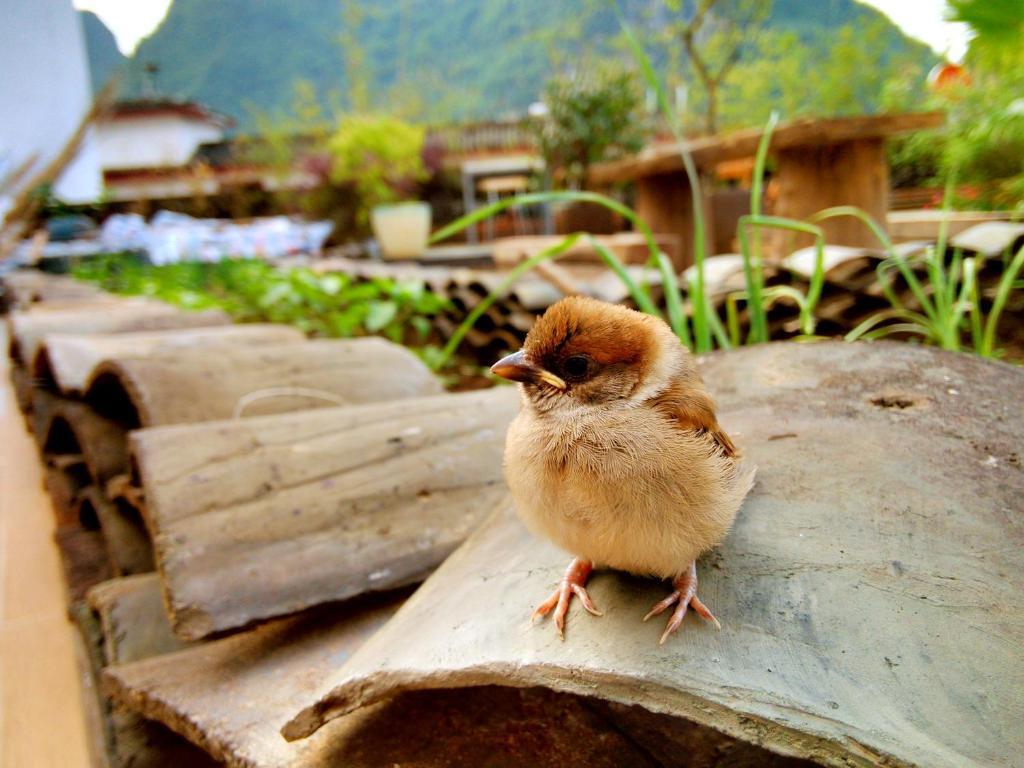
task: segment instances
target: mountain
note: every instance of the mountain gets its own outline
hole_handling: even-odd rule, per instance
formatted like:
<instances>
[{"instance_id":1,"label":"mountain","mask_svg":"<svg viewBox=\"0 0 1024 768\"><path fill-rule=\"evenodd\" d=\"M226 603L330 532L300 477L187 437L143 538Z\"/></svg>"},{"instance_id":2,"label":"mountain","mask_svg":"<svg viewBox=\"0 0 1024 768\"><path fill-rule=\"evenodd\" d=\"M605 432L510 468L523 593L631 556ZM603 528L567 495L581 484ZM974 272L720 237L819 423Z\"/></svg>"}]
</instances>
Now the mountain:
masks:
<instances>
[{"instance_id":1,"label":"mountain","mask_svg":"<svg viewBox=\"0 0 1024 768\"><path fill-rule=\"evenodd\" d=\"M252 126L254 114L288 110L297 80L308 80L325 103L346 107L352 88L346 73L346 61L363 60L354 83L366 83L373 104L432 121L479 119L520 113L541 94L544 82L557 68L573 64L588 49L609 53L620 28L606 3L595 0L489 0L380 0L360 3L325 0L175 0L160 27L140 44L126 69L125 93L141 93L146 63L157 65L154 88L165 96L193 99L236 118L243 129ZM871 21L886 25L885 53L933 63L935 55L924 45L910 39L876 10L851 0L776 0L768 27L793 31L827 57L827 33L846 23ZM625 14L642 32L656 30L666 11L661 0L624 0Z\"/></svg>"},{"instance_id":2,"label":"mountain","mask_svg":"<svg viewBox=\"0 0 1024 768\"><path fill-rule=\"evenodd\" d=\"M84 35L93 93L98 93L110 78L122 65L126 60L117 47L113 34L94 13L87 11L80 11L79 16Z\"/></svg>"}]
</instances>

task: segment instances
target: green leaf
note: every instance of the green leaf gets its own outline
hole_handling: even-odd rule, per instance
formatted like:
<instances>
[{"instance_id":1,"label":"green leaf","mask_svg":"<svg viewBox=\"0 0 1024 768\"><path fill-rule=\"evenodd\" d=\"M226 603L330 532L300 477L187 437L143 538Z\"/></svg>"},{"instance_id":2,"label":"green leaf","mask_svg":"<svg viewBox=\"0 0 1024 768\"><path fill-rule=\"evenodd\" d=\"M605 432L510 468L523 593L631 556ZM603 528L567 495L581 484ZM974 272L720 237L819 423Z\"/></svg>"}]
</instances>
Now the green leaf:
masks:
<instances>
[{"instance_id":1,"label":"green leaf","mask_svg":"<svg viewBox=\"0 0 1024 768\"><path fill-rule=\"evenodd\" d=\"M426 339L429 335L432 327L430 322L427 318L420 316L415 316L410 319L410 323L421 339Z\"/></svg>"},{"instance_id":2,"label":"green leaf","mask_svg":"<svg viewBox=\"0 0 1024 768\"><path fill-rule=\"evenodd\" d=\"M364 308L361 304L360 306L348 309L342 312L333 312L329 314L328 319L329 326L335 335L344 338L355 336L361 328L363 319L365 314Z\"/></svg>"},{"instance_id":3,"label":"green leaf","mask_svg":"<svg viewBox=\"0 0 1024 768\"><path fill-rule=\"evenodd\" d=\"M285 299L294 300L295 294L292 287L288 283L282 282L270 284L263 293L258 302L260 307L265 308L273 307L282 303Z\"/></svg>"},{"instance_id":4,"label":"green leaf","mask_svg":"<svg viewBox=\"0 0 1024 768\"><path fill-rule=\"evenodd\" d=\"M393 298L406 302L414 303L418 302L425 292L425 286L422 280L407 280L395 282L391 292Z\"/></svg>"},{"instance_id":5,"label":"green leaf","mask_svg":"<svg viewBox=\"0 0 1024 768\"><path fill-rule=\"evenodd\" d=\"M378 301L371 303L364 321L365 329L371 332L378 332L394 320L398 311L398 305L392 301Z\"/></svg>"},{"instance_id":6,"label":"green leaf","mask_svg":"<svg viewBox=\"0 0 1024 768\"><path fill-rule=\"evenodd\" d=\"M369 301L379 298L382 294L380 288L375 284L370 282L355 285L351 285L342 292L340 297L347 303L351 303Z\"/></svg>"},{"instance_id":7,"label":"green leaf","mask_svg":"<svg viewBox=\"0 0 1024 768\"><path fill-rule=\"evenodd\" d=\"M336 273L333 273L322 276L320 280L320 287L323 292L330 296L337 295L345 285L345 281L342 275Z\"/></svg>"}]
</instances>

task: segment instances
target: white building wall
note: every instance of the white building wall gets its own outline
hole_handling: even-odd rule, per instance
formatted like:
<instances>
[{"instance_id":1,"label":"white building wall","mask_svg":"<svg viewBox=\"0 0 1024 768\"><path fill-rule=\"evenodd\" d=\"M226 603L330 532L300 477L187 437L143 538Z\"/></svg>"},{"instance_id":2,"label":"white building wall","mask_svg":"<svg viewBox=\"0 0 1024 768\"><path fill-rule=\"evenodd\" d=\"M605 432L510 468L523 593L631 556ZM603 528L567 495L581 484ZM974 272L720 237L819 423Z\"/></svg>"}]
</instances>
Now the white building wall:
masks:
<instances>
[{"instance_id":1,"label":"white building wall","mask_svg":"<svg viewBox=\"0 0 1024 768\"><path fill-rule=\"evenodd\" d=\"M224 131L216 125L197 119L175 114L154 114L150 115L125 116L103 122L97 128L98 147L101 167L106 170L169 167L179 167L187 164L201 143L221 141Z\"/></svg>"},{"instance_id":2,"label":"white building wall","mask_svg":"<svg viewBox=\"0 0 1024 768\"><path fill-rule=\"evenodd\" d=\"M35 156L33 172L40 170L60 152L90 107L92 100L83 32L70 0L0 0L0 167L0 180L31 157ZM98 199L101 188L99 158L91 135L55 185L55 193L67 202L85 202ZM0 192L0 213L6 211L18 189Z\"/></svg>"}]
</instances>

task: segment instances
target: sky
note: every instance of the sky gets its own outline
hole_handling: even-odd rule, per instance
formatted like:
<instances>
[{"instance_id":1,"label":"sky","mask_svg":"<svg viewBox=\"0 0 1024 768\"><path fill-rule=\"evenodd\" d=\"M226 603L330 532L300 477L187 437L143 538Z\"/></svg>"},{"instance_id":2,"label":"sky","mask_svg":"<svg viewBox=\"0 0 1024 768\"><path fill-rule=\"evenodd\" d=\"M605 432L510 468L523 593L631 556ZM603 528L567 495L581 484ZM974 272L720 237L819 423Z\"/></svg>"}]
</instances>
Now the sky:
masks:
<instances>
[{"instance_id":1,"label":"sky","mask_svg":"<svg viewBox=\"0 0 1024 768\"><path fill-rule=\"evenodd\" d=\"M948 56L952 61L960 61L966 51L969 36L966 24L945 21L944 16L946 4L945 0L859 0L865 4L872 6L883 12L908 35L923 41L939 54Z\"/></svg>"},{"instance_id":2,"label":"sky","mask_svg":"<svg viewBox=\"0 0 1024 768\"><path fill-rule=\"evenodd\" d=\"M965 25L946 22L943 17L946 0L860 0L886 14L909 35L923 41L940 54L948 55L954 61L960 60L965 52L968 37ZM154 30L166 14L171 0L73 0L74 7L83 10L90 10L97 14L112 31L122 52L129 55L140 40Z\"/></svg>"},{"instance_id":3,"label":"sky","mask_svg":"<svg viewBox=\"0 0 1024 768\"><path fill-rule=\"evenodd\" d=\"M99 17L113 34L122 53L129 56L141 39L151 33L159 24L165 16L171 0L72 0L75 9L92 11Z\"/></svg>"}]
</instances>

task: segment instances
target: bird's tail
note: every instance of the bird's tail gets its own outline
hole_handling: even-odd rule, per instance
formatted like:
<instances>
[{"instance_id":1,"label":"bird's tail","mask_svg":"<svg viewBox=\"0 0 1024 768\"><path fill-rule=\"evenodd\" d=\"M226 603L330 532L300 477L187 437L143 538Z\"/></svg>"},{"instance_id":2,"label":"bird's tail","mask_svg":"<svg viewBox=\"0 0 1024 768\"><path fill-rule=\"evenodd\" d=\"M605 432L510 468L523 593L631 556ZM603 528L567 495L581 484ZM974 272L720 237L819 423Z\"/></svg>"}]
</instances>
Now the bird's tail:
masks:
<instances>
[{"instance_id":1,"label":"bird's tail","mask_svg":"<svg viewBox=\"0 0 1024 768\"><path fill-rule=\"evenodd\" d=\"M757 468L754 464L748 461L738 461L735 466L733 478L732 489L737 497L737 501L740 502L748 495L754 484Z\"/></svg>"}]
</instances>

